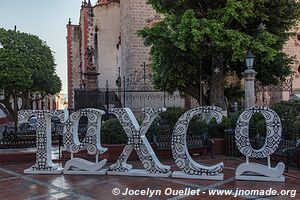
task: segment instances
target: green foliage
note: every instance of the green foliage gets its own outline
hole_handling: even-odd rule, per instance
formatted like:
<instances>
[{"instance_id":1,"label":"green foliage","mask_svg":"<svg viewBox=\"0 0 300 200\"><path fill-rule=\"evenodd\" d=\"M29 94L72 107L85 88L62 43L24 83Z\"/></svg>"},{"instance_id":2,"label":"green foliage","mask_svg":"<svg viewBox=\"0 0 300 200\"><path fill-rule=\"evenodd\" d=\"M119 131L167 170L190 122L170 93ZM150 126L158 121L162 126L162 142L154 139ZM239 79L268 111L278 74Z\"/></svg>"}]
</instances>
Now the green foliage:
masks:
<instances>
[{"instance_id":1,"label":"green foliage","mask_svg":"<svg viewBox=\"0 0 300 200\"><path fill-rule=\"evenodd\" d=\"M222 121L221 125L222 124L224 128L224 129L228 129L232 127L231 125L231 121L229 117L225 116L223 116Z\"/></svg>"},{"instance_id":2,"label":"green foliage","mask_svg":"<svg viewBox=\"0 0 300 200\"><path fill-rule=\"evenodd\" d=\"M254 113L251 119L250 118L249 127L249 132L250 138L254 138L257 134L259 134L265 137L266 135L266 122L262 114L260 113Z\"/></svg>"},{"instance_id":3,"label":"green foliage","mask_svg":"<svg viewBox=\"0 0 300 200\"><path fill-rule=\"evenodd\" d=\"M294 101L296 102L288 101L282 101L273 105L272 104L272 109L278 114L281 119L283 126L292 128L295 127L299 127L299 122L297 121L297 117L300 116L300 102Z\"/></svg>"},{"instance_id":4,"label":"green foliage","mask_svg":"<svg viewBox=\"0 0 300 200\"><path fill-rule=\"evenodd\" d=\"M300 16L300 4L293 0L226 0L209 1L199 0L148 0L148 3L152 5L156 11L164 16L162 20L152 27L148 27L138 32L139 36L145 39L145 44L151 47L151 51L153 78L156 88L171 93L177 90L187 93L187 89L191 89L199 86L199 78L201 74L202 80L210 81L213 71L212 59L223 57L220 61L221 70L226 74L234 71L241 79L241 75L245 68L244 60L245 58L245 52L250 49L254 54L256 58L255 69L258 72L257 79L264 84L276 84L291 73L290 67L293 60L281 51L284 43L292 35L289 31L297 22ZM194 92L190 91L189 95L193 96Z\"/></svg>"},{"instance_id":5,"label":"green foliage","mask_svg":"<svg viewBox=\"0 0 300 200\"><path fill-rule=\"evenodd\" d=\"M240 110L234 113L229 116L230 123L230 127L227 128L230 128L235 129L236 125L237 122L239 117L242 113L244 110Z\"/></svg>"},{"instance_id":6,"label":"green foliage","mask_svg":"<svg viewBox=\"0 0 300 200\"><path fill-rule=\"evenodd\" d=\"M44 95L49 94L57 94L61 89L61 80L56 74L53 53L46 43L36 36L29 34L11 30L6 30L0 27L0 43L4 46L0 50L0 90L4 92L0 95L4 96L0 101L0 107L11 120L16 122L17 118L17 110L24 109L28 101L30 94L38 92ZM12 101L22 103L21 107L12 106Z\"/></svg>"},{"instance_id":7,"label":"green foliage","mask_svg":"<svg viewBox=\"0 0 300 200\"><path fill-rule=\"evenodd\" d=\"M166 109L168 110L164 112L159 115L160 117L160 122L162 125L166 125L172 128L174 127L177 121L180 117L186 110L184 108L178 107L170 107Z\"/></svg>"},{"instance_id":8,"label":"green foliage","mask_svg":"<svg viewBox=\"0 0 300 200\"><path fill-rule=\"evenodd\" d=\"M241 110L237 112L230 115L229 117L223 116L222 121L219 125L214 117L208 124L203 118L199 116L195 116L191 121L188 128L188 135L200 135L204 133L208 133L211 137L216 138L220 138L224 137L224 133L226 129L235 129L238 118L244 110ZM300 113L300 102L290 102L284 101L271 106L280 117L284 128L283 132L284 138L289 139L295 139L298 135L298 131L300 127L297 117ZM160 117L155 120L149 129L146 135L149 141L152 142L153 135L161 134L162 130L162 126L160 125L165 125L169 127L169 132L166 134L172 134L172 131L176 123L179 118L186 110L182 108L174 107L166 109L168 110L160 114ZM127 141L127 137L120 123L117 118L113 118L103 122L102 129L102 143L109 144L125 144ZM255 113L252 117L249 125L250 129L249 133L251 138L255 138L256 134L266 135L266 123L263 115L259 113Z\"/></svg>"},{"instance_id":9,"label":"green foliage","mask_svg":"<svg viewBox=\"0 0 300 200\"><path fill-rule=\"evenodd\" d=\"M286 139L297 139L299 136L300 124L297 118L300 116L300 102L296 101L295 102L289 101L282 101L278 103L277 103L272 106L272 108L279 116L280 117L283 128L283 134Z\"/></svg>"},{"instance_id":10,"label":"green foliage","mask_svg":"<svg viewBox=\"0 0 300 200\"><path fill-rule=\"evenodd\" d=\"M230 119L226 117L223 117L221 124L218 124L214 118L208 123L200 116L194 116L190 123L188 127L187 134L192 135L200 135L204 133L208 133L213 137L217 138L222 137L224 137L224 129L231 127L230 124ZM186 110L182 108L174 107L172 107L167 109L167 111L160 114L160 123L169 127L169 132L167 133L162 133L165 134L172 134L173 128L174 128L176 123L180 117ZM161 128L163 127L157 127L159 128L157 134L161 134Z\"/></svg>"},{"instance_id":11,"label":"green foliage","mask_svg":"<svg viewBox=\"0 0 300 200\"><path fill-rule=\"evenodd\" d=\"M153 142L153 137L154 135L158 135L160 132L161 131L159 125L159 119L158 121L157 117L151 125L147 132L146 136L149 141L149 142Z\"/></svg>"},{"instance_id":12,"label":"green foliage","mask_svg":"<svg viewBox=\"0 0 300 200\"><path fill-rule=\"evenodd\" d=\"M101 129L101 139L103 144L126 144L127 142L127 138L126 134L117 118L112 118L103 122Z\"/></svg>"},{"instance_id":13,"label":"green foliage","mask_svg":"<svg viewBox=\"0 0 300 200\"><path fill-rule=\"evenodd\" d=\"M190 135L200 135L204 133L207 133L208 131L208 126L206 122L200 117L199 116L195 116L191 121L189 125L187 133Z\"/></svg>"},{"instance_id":14,"label":"green foliage","mask_svg":"<svg viewBox=\"0 0 300 200\"><path fill-rule=\"evenodd\" d=\"M215 138L224 138L224 131L231 128L231 122L229 117L223 116L222 120L220 124L219 125L214 117L210 122L209 121L208 128L212 137Z\"/></svg>"},{"instance_id":15,"label":"green foliage","mask_svg":"<svg viewBox=\"0 0 300 200\"><path fill-rule=\"evenodd\" d=\"M105 121L103 121L101 132L101 139L103 144L126 144L128 139L126 138L128 138L118 119L116 118L112 118ZM160 131L158 126L158 122L155 120L151 125L147 132L146 136L150 143L151 142L153 141L153 135L158 135L156 134ZM138 123L141 124L141 120L138 120Z\"/></svg>"},{"instance_id":16,"label":"green foliage","mask_svg":"<svg viewBox=\"0 0 300 200\"><path fill-rule=\"evenodd\" d=\"M250 138L254 138L257 134L260 134L264 136L266 133L266 123L264 118L262 114L258 113L254 113L249 123L249 132ZM226 123L225 128L228 129L235 129L237 124L238 119L240 116L244 111L245 110L239 110L239 111L232 114L228 117L226 117Z\"/></svg>"},{"instance_id":17,"label":"green foliage","mask_svg":"<svg viewBox=\"0 0 300 200\"><path fill-rule=\"evenodd\" d=\"M55 71L55 67L54 58L52 52L45 42L44 42L36 36L11 30L0 29L0 41L3 47L0 51L0 89L9 90L13 89L19 92L31 91L32 92L44 92L48 94L54 94L60 91L61 87L61 82Z\"/></svg>"},{"instance_id":18,"label":"green foliage","mask_svg":"<svg viewBox=\"0 0 300 200\"><path fill-rule=\"evenodd\" d=\"M282 126L283 127L282 136L283 138L288 139L294 140L298 138L299 136L300 125L297 119L300 113L300 102L283 101L273 105L271 108L278 114L281 120ZM262 114L258 113L254 113L250 121L249 125L250 129L249 131L250 137L254 137L258 134L265 136L266 134L266 122ZM241 110L229 116L230 122L230 127L231 129L235 129L238 118L241 115L244 110Z\"/></svg>"}]
</instances>

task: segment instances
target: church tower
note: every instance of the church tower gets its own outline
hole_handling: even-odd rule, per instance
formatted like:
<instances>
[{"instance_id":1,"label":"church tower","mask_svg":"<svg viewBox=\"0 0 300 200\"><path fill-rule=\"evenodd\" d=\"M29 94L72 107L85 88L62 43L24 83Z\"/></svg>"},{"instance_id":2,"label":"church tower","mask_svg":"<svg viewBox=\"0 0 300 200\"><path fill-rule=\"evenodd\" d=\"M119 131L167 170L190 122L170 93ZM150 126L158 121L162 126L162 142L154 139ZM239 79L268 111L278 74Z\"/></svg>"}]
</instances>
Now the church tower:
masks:
<instances>
[{"instance_id":1,"label":"church tower","mask_svg":"<svg viewBox=\"0 0 300 200\"><path fill-rule=\"evenodd\" d=\"M118 60L117 58L118 50L117 46L119 42L120 38L120 5L119 0L99 0L94 7L93 36L94 40L93 40L95 51L95 63L97 67L97 71L100 75L98 77L98 89L102 89L107 86L110 88L116 88L116 81L118 77Z\"/></svg>"},{"instance_id":2,"label":"church tower","mask_svg":"<svg viewBox=\"0 0 300 200\"><path fill-rule=\"evenodd\" d=\"M70 19L67 25L67 42L68 64L68 108L75 108L74 101L76 90L87 91L96 91L99 89L107 87L105 86L115 87L118 72L117 63L117 45L120 39L120 9L119 0L98 0L95 6L91 4L90 0L82 2L80 13L79 25L72 25Z\"/></svg>"},{"instance_id":3,"label":"church tower","mask_svg":"<svg viewBox=\"0 0 300 200\"><path fill-rule=\"evenodd\" d=\"M81 44L80 49L81 53L82 77L82 81L81 85L88 91L98 90L97 89L97 77L99 74L97 71L96 58L95 60L96 55L95 54L97 50L95 49L94 42L94 34L95 30L94 21L94 12L93 7L91 4L90 0L88 2L84 1L81 8L80 22L81 32Z\"/></svg>"},{"instance_id":4,"label":"church tower","mask_svg":"<svg viewBox=\"0 0 300 200\"><path fill-rule=\"evenodd\" d=\"M121 67L122 65L121 72L122 77L125 77L126 82L130 82L130 75L143 71L143 68L140 66L144 63L149 64L149 56L150 48L145 46L142 38L137 37L137 31L147 26L147 22L149 18L154 17L156 14L152 7L147 4L145 0L124 0L120 2L121 12ZM132 89L129 84L128 89Z\"/></svg>"}]
</instances>

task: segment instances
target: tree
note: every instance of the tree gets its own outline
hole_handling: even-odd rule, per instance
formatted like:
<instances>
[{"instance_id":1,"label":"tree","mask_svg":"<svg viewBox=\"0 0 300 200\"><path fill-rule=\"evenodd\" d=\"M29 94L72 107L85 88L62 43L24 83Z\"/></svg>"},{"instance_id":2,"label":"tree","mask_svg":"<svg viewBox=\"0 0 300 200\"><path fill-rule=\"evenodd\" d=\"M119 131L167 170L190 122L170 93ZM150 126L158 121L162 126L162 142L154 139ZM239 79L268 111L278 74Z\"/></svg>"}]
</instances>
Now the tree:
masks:
<instances>
[{"instance_id":1,"label":"tree","mask_svg":"<svg viewBox=\"0 0 300 200\"><path fill-rule=\"evenodd\" d=\"M0 43L4 46L0 50L0 89L1 93L0 102L0 108L11 121L15 122L15 129L17 126L17 115L19 110L27 108L30 103L30 95L34 93L40 93L43 97L49 94L52 95L59 92L61 89L61 79L56 75L54 59L52 52L45 42L40 39L36 36L29 34L11 30L6 30L0 27Z\"/></svg>"},{"instance_id":2,"label":"tree","mask_svg":"<svg viewBox=\"0 0 300 200\"><path fill-rule=\"evenodd\" d=\"M198 100L200 96L200 81L208 83L209 87L208 103L226 108L224 97L224 85L225 76L229 73L235 73L240 79L245 68L245 54L250 49L256 57L255 69L258 73L257 79L264 84L275 84L282 80L291 73L290 69L293 59L282 52L283 45L291 35L289 31L296 25L300 15L300 4L292 0L218 0L214 1L202 0L147 0L159 14L163 15L162 20L151 27L147 27L137 33L145 39L145 44L151 47L151 53L153 78L155 87L171 93L177 90Z\"/></svg>"}]
</instances>

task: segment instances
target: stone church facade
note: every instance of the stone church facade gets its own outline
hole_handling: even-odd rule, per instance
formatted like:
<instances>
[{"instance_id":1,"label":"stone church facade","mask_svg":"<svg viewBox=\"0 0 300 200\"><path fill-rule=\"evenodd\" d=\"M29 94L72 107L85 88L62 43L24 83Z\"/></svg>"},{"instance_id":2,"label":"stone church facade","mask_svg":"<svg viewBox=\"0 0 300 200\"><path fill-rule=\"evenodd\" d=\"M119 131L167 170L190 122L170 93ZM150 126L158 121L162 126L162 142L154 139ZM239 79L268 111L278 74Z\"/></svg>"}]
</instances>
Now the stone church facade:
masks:
<instances>
[{"instance_id":1,"label":"stone church facade","mask_svg":"<svg viewBox=\"0 0 300 200\"><path fill-rule=\"evenodd\" d=\"M124 1L116 0L98 0L95 6L90 3L90 1L82 1L80 12L80 19L78 25L73 25L70 20L67 26L68 69L68 104L69 108L75 108L75 90L94 91L100 90L105 91L105 87L112 88L120 88L128 90L153 90L150 80L148 67L143 67L143 64L149 64L149 54L150 48L144 46L143 40L137 36L136 32L146 26L150 25L157 17L155 11L143 0L128 0ZM126 101L125 106L138 109L145 106L145 100L140 99L155 96L151 93L144 92L142 96L134 94L138 98L132 98ZM174 99L163 98L167 102L169 107L175 105L184 106L184 100L178 97ZM161 97L166 95L162 92L161 94L157 93L154 95ZM124 98L121 94L119 98ZM131 93L127 95L133 96ZM157 106L163 106L163 102L162 104ZM124 100L120 99L121 103ZM149 104L146 106L153 106Z\"/></svg>"},{"instance_id":2,"label":"stone church facade","mask_svg":"<svg viewBox=\"0 0 300 200\"><path fill-rule=\"evenodd\" d=\"M152 24L158 17L154 10L143 0L98 0L95 6L89 1L84 0L81 6L79 24L72 24L70 20L67 25L68 79L68 108L74 108L75 90L94 91L103 89L107 87L112 88L124 88L128 90L136 89L138 90L153 89L148 76L146 85L144 76L144 82L135 78L139 75L146 76L142 66L143 63L149 64L149 54L150 48L144 46L142 39L137 36L136 32L144 27ZM290 56L296 56L297 60L294 67L293 84L292 91L284 92L278 92L266 91L257 95L257 102L261 105L267 105L282 99L287 100L291 93L300 93L300 27L295 28L299 35L292 38L285 45L284 49ZM183 106L187 102L178 99L168 105L179 105ZM124 82L132 84L123 84Z\"/></svg>"}]
</instances>

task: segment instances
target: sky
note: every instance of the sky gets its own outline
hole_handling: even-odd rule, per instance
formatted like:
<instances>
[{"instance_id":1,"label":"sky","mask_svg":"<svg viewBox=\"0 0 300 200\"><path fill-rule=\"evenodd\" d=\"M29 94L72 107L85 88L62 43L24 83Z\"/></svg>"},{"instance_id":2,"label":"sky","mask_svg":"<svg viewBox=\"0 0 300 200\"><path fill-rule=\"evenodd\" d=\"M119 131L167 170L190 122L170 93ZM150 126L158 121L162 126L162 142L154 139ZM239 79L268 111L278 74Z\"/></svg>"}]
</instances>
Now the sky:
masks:
<instances>
[{"instance_id":1,"label":"sky","mask_svg":"<svg viewBox=\"0 0 300 200\"><path fill-rule=\"evenodd\" d=\"M66 25L70 17L73 24L78 24L79 20L81 4L82 0L0 0L0 27L7 29L14 29L15 24L18 31L29 33L39 36L42 40L47 42L48 45L54 53L57 73L63 82L62 91L67 92L67 60L66 31ZM93 6L97 0L91 0Z\"/></svg>"}]
</instances>

